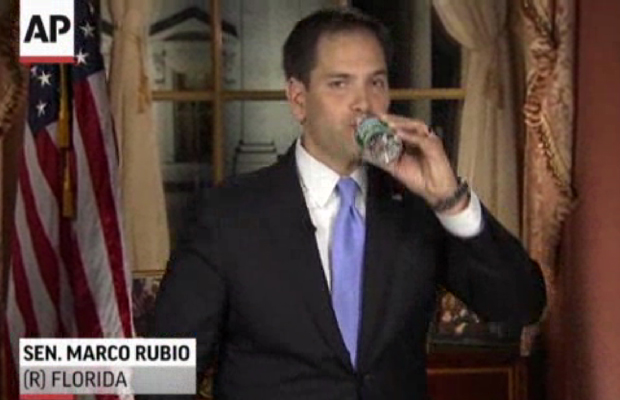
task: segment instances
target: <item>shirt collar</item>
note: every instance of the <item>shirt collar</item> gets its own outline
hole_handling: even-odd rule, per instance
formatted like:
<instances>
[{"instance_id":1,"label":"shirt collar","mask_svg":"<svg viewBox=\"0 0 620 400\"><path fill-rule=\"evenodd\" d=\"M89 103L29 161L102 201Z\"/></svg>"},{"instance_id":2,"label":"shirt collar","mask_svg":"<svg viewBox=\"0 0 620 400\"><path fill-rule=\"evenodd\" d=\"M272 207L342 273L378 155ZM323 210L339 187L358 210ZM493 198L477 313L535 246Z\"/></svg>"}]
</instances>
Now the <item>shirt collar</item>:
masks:
<instances>
[{"instance_id":1,"label":"shirt collar","mask_svg":"<svg viewBox=\"0 0 620 400\"><path fill-rule=\"evenodd\" d=\"M305 149L301 143L301 137L299 137L296 142L295 156L302 186L306 192L305 195L314 203L320 207L324 207L334 192L334 189L341 177L339 174L315 158ZM365 198L367 189L367 173L364 165L354 170L350 177L354 179L360 188L363 198Z\"/></svg>"}]
</instances>

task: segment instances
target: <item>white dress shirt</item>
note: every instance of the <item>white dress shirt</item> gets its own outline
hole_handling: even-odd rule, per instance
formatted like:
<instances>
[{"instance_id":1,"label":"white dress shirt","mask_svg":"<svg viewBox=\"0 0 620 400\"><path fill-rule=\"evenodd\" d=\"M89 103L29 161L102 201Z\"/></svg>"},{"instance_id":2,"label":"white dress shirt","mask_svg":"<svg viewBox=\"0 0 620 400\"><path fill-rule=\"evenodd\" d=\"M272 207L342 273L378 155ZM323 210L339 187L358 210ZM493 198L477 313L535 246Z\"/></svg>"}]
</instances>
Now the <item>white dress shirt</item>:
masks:
<instances>
[{"instance_id":1,"label":"white dress shirt","mask_svg":"<svg viewBox=\"0 0 620 400\"><path fill-rule=\"evenodd\" d=\"M335 190L340 175L308 153L301 144L301 138L296 141L295 157L303 193L315 231L315 235L322 265L328 285L331 289L331 266L330 260L332 228L341 201ZM455 215L437 215L438 219L447 231L456 236L465 238L477 235L482 228L482 212L480 202L477 196L472 192L468 208ZM366 202L368 186L366 168L363 164L350 175L358 184L359 188L355 203L358 210L364 220L366 215Z\"/></svg>"}]
</instances>

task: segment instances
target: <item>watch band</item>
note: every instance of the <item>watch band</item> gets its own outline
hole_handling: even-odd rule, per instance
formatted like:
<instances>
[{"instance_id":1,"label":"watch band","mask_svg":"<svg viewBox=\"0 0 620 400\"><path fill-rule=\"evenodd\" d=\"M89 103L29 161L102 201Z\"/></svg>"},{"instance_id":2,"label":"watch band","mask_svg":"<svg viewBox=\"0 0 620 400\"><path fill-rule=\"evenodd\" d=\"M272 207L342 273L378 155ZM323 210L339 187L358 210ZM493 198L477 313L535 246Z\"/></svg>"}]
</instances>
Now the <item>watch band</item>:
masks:
<instances>
[{"instance_id":1,"label":"watch band","mask_svg":"<svg viewBox=\"0 0 620 400\"><path fill-rule=\"evenodd\" d=\"M440 200L432 206L433 211L438 212L442 212L447 210L451 208L459 202L464 196L469 195L470 190L467 181L461 177L457 177L457 181L458 185L457 188L452 195L444 199Z\"/></svg>"}]
</instances>

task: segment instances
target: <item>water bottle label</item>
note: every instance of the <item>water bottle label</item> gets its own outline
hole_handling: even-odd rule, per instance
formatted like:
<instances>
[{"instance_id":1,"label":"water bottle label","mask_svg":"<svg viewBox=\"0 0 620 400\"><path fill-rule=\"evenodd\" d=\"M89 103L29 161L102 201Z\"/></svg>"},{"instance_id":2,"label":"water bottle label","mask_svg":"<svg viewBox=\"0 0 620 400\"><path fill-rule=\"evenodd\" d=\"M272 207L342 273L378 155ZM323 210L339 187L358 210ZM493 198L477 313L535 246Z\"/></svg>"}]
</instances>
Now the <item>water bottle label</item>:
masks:
<instances>
[{"instance_id":1,"label":"water bottle label","mask_svg":"<svg viewBox=\"0 0 620 400\"><path fill-rule=\"evenodd\" d=\"M356 132L356 139L358 143L361 147L365 147L369 144L373 137L377 135L382 135L390 132L389 126L384 122L375 117L371 117L363 120L358 126Z\"/></svg>"}]
</instances>

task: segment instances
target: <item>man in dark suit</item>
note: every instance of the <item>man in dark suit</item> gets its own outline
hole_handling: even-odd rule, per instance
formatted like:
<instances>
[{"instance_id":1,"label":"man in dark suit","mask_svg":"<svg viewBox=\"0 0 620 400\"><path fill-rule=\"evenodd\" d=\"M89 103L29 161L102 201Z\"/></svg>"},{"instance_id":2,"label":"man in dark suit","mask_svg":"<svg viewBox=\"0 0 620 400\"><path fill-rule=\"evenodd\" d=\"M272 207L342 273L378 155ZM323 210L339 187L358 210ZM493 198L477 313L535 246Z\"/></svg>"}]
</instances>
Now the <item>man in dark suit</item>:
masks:
<instances>
[{"instance_id":1,"label":"man in dark suit","mask_svg":"<svg viewBox=\"0 0 620 400\"><path fill-rule=\"evenodd\" d=\"M391 49L384 28L374 20L350 9L319 11L298 23L284 45L284 67L287 81L286 92L293 114L303 127L301 136L277 164L247 175L237 177L208 192L198 208L193 224L174 252L158 296L152 335L168 337L197 337L199 371L216 358L215 396L219 400L267 400L424 399L426 395L425 354L426 332L434 309L437 284L445 285L485 319L523 324L537 320L545 304L545 290L540 272L514 237L501 227L453 172L440 140L422 121L386 114L389 105L387 69ZM362 163L354 132L359 117L368 113L377 115L395 130L407 149L397 161L380 168Z\"/></svg>"}]
</instances>

